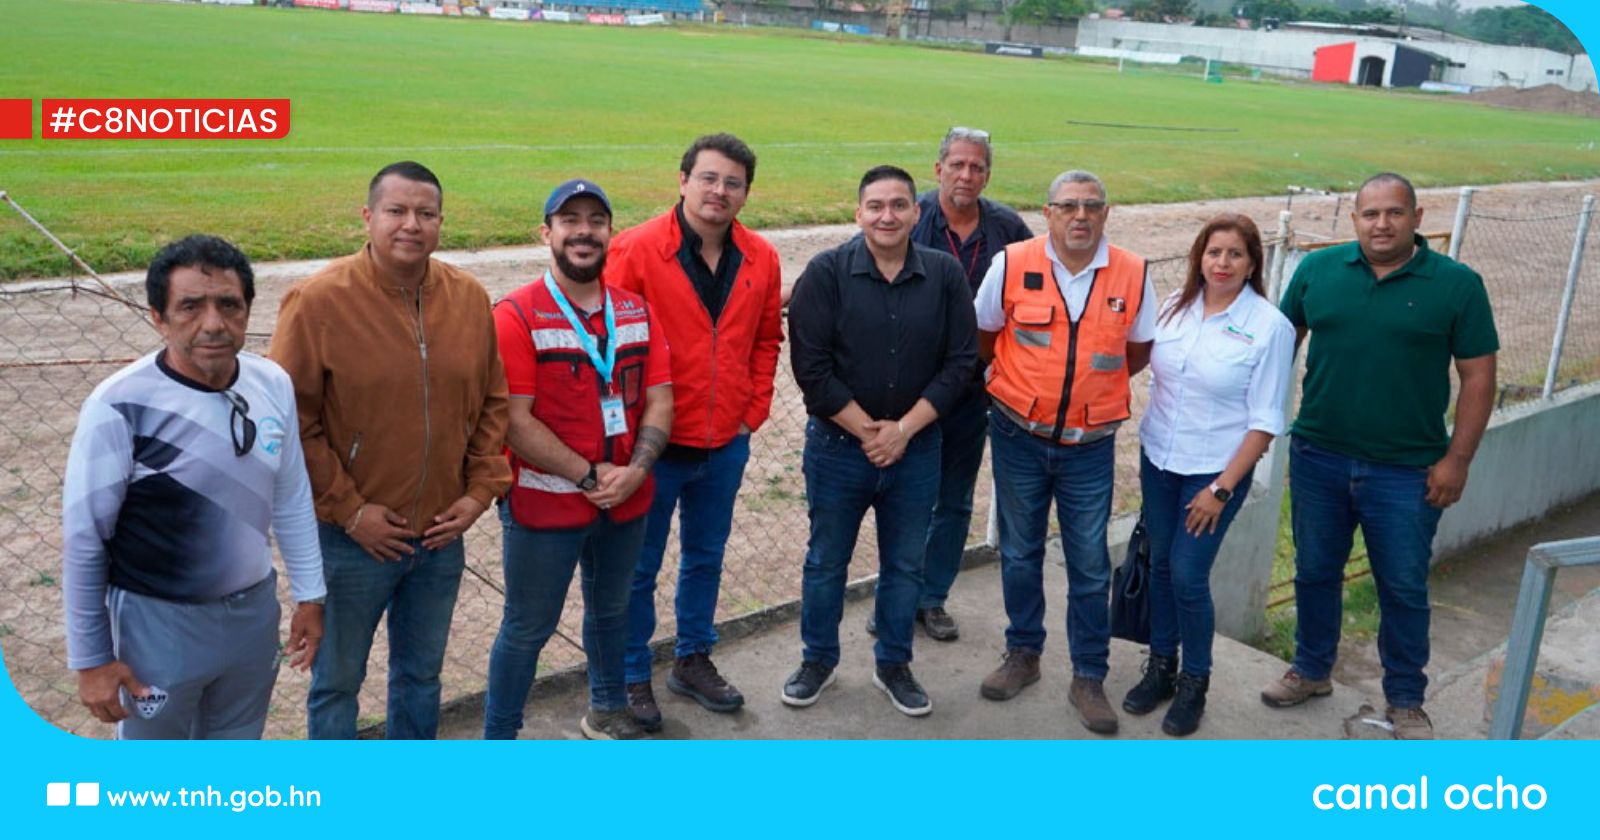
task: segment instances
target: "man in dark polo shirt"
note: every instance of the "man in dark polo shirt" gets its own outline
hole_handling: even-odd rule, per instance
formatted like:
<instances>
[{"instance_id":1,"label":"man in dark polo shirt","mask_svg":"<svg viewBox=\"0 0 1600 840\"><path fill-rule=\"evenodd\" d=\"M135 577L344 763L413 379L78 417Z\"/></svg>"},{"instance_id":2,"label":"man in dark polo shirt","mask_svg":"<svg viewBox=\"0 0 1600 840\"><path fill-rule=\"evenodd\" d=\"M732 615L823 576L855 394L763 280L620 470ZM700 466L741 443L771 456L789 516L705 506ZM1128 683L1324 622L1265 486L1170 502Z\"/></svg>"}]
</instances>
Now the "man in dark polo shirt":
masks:
<instances>
[{"instance_id":1,"label":"man in dark polo shirt","mask_svg":"<svg viewBox=\"0 0 1600 840\"><path fill-rule=\"evenodd\" d=\"M1356 526L1362 529L1378 594L1381 617L1378 644L1388 716L1398 739L1432 739L1432 724L1423 710L1430 618L1427 585L1431 546L1442 510L1460 499L1471 461L1492 412L1498 339L1483 281L1473 270L1433 251L1416 232L1423 216L1411 183L1397 174L1383 173L1368 179L1359 190L1352 218L1359 242L1318 251L1300 263L1281 304L1301 339L1311 333L1301 409L1291 431L1291 501L1296 554L1297 650L1291 669L1261 692L1264 704L1286 707L1329 694L1341 623L1343 569L1349 557ZM1460 380L1453 433L1445 429L1452 359Z\"/></svg>"},{"instance_id":2,"label":"man in dark polo shirt","mask_svg":"<svg viewBox=\"0 0 1600 840\"><path fill-rule=\"evenodd\" d=\"M914 615L922 588L923 548L940 479L940 433L936 420L950 410L968 387L978 358L972 295L954 257L910 244L910 233L918 217L913 178L901 168L879 165L860 179L856 220L863 235L813 258L797 282L790 308L791 362L809 414L803 459L811 532L803 573L802 618L803 663L783 686L783 703L809 707L831 682L840 656L838 625L842 615L847 571L863 517L870 506L876 513L880 575L876 603L876 683L900 712L914 716L928 715L933 705L910 672Z\"/></svg>"},{"instance_id":3,"label":"man in dark polo shirt","mask_svg":"<svg viewBox=\"0 0 1600 840\"><path fill-rule=\"evenodd\" d=\"M975 295L994 255L1010 244L1032 238L1032 232L1013 209L981 196L990 178L993 154L988 131L954 126L942 140L934 171L940 185L918 197L920 217L912 233L912 242L953 255L962 268L971 294ZM959 569L971 522L974 489L982 459L987 427L987 398L979 364L967 390L953 408L939 419L942 441L940 487L925 545L925 580L915 617L933 640L952 641L959 637L959 626L944 606Z\"/></svg>"}]
</instances>

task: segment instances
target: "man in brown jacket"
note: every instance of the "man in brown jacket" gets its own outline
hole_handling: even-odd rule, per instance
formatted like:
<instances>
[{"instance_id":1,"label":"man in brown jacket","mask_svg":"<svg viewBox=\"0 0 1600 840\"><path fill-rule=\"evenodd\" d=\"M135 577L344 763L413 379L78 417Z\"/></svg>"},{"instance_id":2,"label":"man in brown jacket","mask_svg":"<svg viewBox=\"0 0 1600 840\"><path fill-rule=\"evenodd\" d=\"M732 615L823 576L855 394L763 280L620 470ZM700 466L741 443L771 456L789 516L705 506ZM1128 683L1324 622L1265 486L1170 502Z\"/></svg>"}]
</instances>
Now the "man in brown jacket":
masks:
<instances>
[{"instance_id":1,"label":"man in brown jacket","mask_svg":"<svg viewBox=\"0 0 1600 840\"><path fill-rule=\"evenodd\" d=\"M334 261L285 293L269 353L293 379L305 456L314 494L327 588L324 637L308 697L309 736L318 739L355 738L359 696L377 621L387 612L389 653L388 738L434 738L437 730L442 662L465 558L462 535L510 484L510 468L501 448L507 423L507 393L488 295L472 275L432 259L442 222L442 189L433 173L416 162L400 162L381 169L371 182L363 217L370 239L360 252Z\"/></svg>"}]
</instances>

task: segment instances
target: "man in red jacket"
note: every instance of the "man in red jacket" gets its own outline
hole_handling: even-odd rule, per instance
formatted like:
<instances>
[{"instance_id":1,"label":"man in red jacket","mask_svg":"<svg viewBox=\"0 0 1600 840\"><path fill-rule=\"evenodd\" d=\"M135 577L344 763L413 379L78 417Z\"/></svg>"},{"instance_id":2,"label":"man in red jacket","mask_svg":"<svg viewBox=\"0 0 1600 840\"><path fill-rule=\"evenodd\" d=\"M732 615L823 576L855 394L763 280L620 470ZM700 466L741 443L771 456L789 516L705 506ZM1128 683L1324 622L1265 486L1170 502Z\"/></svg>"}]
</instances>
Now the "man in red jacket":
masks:
<instances>
[{"instance_id":1,"label":"man in red jacket","mask_svg":"<svg viewBox=\"0 0 1600 840\"><path fill-rule=\"evenodd\" d=\"M675 419L669 444L655 468L656 489L630 597L626 676L630 710L646 732L660 729L661 715L652 691L649 643L656 627L655 589L673 514L681 502L679 579L676 591L676 662L666 682L669 689L719 713L740 709L744 696L720 675L709 656L718 638L713 626L725 546L730 533L734 502L749 455L749 436L767 420L782 339L780 263L769 242L736 221L753 181L757 157L745 143L728 133L696 138L680 160L680 201L672 210L618 235L612 242L606 270L607 283L644 296L671 345Z\"/></svg>"}]
</instances>

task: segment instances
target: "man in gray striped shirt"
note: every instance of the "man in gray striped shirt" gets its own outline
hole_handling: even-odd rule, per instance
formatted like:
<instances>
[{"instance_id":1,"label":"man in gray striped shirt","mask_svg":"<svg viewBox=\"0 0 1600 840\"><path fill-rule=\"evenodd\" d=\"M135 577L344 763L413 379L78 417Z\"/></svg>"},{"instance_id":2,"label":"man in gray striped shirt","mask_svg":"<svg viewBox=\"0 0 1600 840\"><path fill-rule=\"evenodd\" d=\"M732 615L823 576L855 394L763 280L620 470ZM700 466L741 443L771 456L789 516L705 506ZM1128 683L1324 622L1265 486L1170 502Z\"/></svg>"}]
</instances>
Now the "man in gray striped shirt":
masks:
<instances>
[{"instance_id":1,"label":"man in gray striped shirt","mask_svg":"<svg viewBox=\"0 0 1600 840\"><path fill-rule=\"evenodd\" d=\"M253 274L244 254L220 238L195 235L169 245L158 254L146 274L147 299L165 347L130 364L101 383L83 405L68 460L63 501L63 562L69 667L78 672L80 698L99 721L118 723L118 738L260 738L279 661L279 612L268 532L276 535L296 605L285 652L294 668L309 669L322 634L323 575L310 489L300 445L292 385L281 367L242 348L254 291Z\"/></svg>"}]
</instances>

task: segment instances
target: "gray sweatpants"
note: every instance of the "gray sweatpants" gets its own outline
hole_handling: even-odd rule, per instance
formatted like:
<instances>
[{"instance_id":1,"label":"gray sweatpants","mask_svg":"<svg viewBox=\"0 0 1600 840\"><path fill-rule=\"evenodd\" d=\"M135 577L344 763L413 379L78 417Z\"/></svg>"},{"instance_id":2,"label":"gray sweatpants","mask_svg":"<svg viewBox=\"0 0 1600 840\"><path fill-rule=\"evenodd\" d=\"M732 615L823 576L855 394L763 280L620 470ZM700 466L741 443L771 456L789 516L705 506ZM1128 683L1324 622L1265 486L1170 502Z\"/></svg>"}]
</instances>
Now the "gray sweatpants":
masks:
<instances>
[{"instance_id":1,"label":"gray sweatpants","mask_svg":"<svg viewBox=\"0 0 1600 840\"><path fill-rule=\"evenodd\" d=\"M121 699L130 716L117 725L118 739L260 739L278 667L280 607L276 598L275 572L258 584L222 599L196 604L168 601L111 587L107 595L115 656L130 667L138 681L166 692L167 698L152 718L145 718L124 688Z\"/></svg>"}]
</instances>

